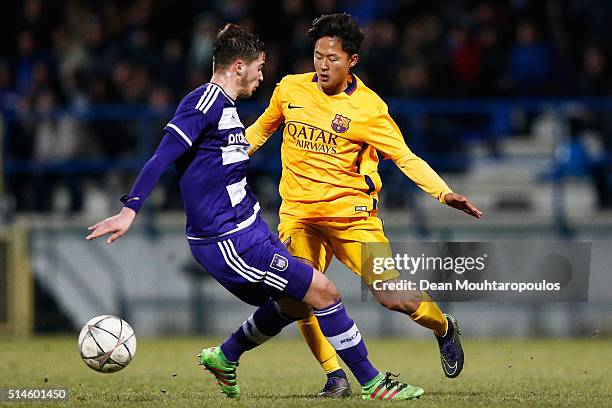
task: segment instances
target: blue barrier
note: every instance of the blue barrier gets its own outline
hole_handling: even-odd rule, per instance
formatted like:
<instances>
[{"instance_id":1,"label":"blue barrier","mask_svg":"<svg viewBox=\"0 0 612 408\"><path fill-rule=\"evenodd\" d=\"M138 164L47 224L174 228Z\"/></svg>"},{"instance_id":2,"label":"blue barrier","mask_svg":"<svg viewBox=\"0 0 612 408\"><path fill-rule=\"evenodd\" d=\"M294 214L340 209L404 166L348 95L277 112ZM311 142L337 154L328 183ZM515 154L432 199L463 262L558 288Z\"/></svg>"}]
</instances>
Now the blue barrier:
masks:
<instances>
[{"instance_id":1,"label":"blue barrier","mask_svg":"<svg viewBox=\"0 0 612 408\"><path fill-rule=\"evenodd\" d=\"M477 130L457 131L468 140L482 140L500 138L510 131L509 117L512 111L519 110L530 112L552 111L560 115L571 113L579 109L594 111L605 111L612 112L612 98L592 98L558 99L535 98L531 99L495 100L415 100L393 99L388 100L389 110L398 122L406 137L410 139L410 148L425 158L436 168L442 167L454 161L462 164L466 158L455 155L429 155L422 151L424 135L418 119L433 115L462 116L486 116L485 126ZM136 160L122 160L100 157L85 160L71 159L58 162L35 162L31 160L15 160L5 156L12 138L7 129L9 123L22 119L12 107L2 107L4 124L4 171L6 175L30 173L101 173L111 171L133 171L138 169L148 158L162 129L151 129L151 122L169 120L175 111L171 110L158 111L139 105L98 105L85 108L53 111L45 117L57 118L65 114L83 122L103 120L114 121L136 121L138 125ZM255 116L265 109L264 105L249 101L239 102L239 108L242 116ZM26 120L33 121L41 119L43 115L33 113L28 116ZM281 167L262 164L262 170Z\"/></svg>"}]
</instances>

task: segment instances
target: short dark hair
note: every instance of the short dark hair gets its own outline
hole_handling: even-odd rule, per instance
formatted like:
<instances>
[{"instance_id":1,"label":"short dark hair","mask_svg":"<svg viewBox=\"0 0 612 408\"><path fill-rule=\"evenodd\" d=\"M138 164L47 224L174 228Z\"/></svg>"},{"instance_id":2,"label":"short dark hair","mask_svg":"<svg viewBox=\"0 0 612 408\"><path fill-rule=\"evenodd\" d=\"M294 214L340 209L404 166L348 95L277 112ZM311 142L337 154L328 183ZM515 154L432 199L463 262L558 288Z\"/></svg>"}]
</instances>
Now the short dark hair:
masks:
<instances>
[{"instance_id":1,"label":"short dark hair","mask_svg":"<svg viewBox=\"0 0 612 408\"><path fill-rule=\"evenodd\" d=\"M213 57L214 69L225 68L231 65L238 59L244 59L248 64L258 58L261 53L265 51L265 46L258 36L252 33L247 32L241 27L235 24L230 24L225 25L219 32L216 39L213 44Z\"/></svg>"},{"instance_id":2,"label":"short dark hair","mask_svg":"<svg viewBox=\"0 0 612 408\"><path fill-rule=\"evenodd\" d=\"M307 34L314 42L323 37L337 37L341 39L342 50L346 52L350 55L358 54L360 46L364 38L364 34L353 17L347 13L336 13L338 14L323 15L313 21L312 25Z\"/></svg>"}]
</instances>

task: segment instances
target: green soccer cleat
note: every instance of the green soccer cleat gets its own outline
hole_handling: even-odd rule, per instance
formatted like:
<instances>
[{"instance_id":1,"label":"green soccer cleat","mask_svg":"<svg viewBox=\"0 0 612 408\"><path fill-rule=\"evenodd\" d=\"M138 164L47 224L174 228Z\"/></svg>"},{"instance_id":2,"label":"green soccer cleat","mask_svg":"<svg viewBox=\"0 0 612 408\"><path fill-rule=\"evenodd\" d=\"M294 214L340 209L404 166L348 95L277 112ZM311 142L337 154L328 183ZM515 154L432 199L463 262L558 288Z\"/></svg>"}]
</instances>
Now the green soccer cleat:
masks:
<instances>
[{"instance_id":1,"label":"green soccer cleat","mask_svg":"<svg viewBox=\"0 0 612 408\"><path fill-rule=\"evenodd\" d=\"M423 395L424 391L422 388L416 387L397 381L390 379L397 376L387 372L385 376L380 372L376 377L362 386L361 398L365 400L407 400L416 399Z\"/></svg>"},{"instance_id":2,"label":"green soccer cleat","mask_svg":"<svg viewBox=\"0 0 612 408\"><path fill-rule=\"evenodd\" d=\"M199 364L214 375L222 391L227 397L234 398L239 398L240 394L240 388L237 384L236 373L236 369L238 363L229 362L219 347L204 348L198 356L199 360Z\"/></svg>"}]
</instances>

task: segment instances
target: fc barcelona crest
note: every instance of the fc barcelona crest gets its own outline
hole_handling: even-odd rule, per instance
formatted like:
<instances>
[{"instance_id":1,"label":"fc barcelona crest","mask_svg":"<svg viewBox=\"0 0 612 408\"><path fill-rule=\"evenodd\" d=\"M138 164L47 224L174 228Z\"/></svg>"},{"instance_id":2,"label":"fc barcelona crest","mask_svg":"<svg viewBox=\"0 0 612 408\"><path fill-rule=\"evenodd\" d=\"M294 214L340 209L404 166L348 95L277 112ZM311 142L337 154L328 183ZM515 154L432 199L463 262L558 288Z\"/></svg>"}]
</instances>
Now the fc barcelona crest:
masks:
<instances>
[{"instance_id":1,"label":"fc barcelona crest","mask_svg":"<svg viewBox=\"0 0 612 408\"><path fill-rule=\"evenodd\" d=\"M347 131L348 130L351 119L348 118L339 114L336 114L334 119L331 124L332 129L336 132L339 133L343 133Z\"/></svg>"}]
</instances>

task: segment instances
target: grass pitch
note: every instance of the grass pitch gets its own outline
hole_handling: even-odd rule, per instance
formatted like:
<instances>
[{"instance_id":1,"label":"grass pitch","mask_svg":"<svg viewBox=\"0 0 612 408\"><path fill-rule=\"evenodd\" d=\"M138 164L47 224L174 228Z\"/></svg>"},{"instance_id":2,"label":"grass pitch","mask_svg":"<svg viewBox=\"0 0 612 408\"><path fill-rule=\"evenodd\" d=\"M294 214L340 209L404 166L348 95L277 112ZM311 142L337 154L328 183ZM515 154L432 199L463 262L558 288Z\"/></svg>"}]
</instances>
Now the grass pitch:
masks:
<instances>
[{"instance_id":1,"label":"grass pitch","mask_svg":"<svg viewBox=\"0 0 612 408\"><path fill-rule=\"evenodd\" d=\"M114 374L99 374L86 367L79 358L75 337L39 337L29 340L0 340L0 387L68 388L71 394L68 402L36 404L36 406L82 406L135 407L151 406L260 407L317 407L388 406L388 402L362 401L358 399L359 385L351 378L354 396L342 401L318 400L311 397L323 384L325 379L301 340L283 339L273 340L244 356L237 372L244 396L238 401L227 400L220 392L212 376L196 365L196 355L202 347L218 344L218 339L183 338L171 339L139 340L136 359L125 370ZM401 379L424 388L427 393L419 400L400 403L419 407L564 406L610 406L612 399L612 349L609 339L597 338L577 340L476 341L464 340L466 363L462 376L453 380L446 379L441 371L435 340L419 341L396 339L368 339L371 359L379 369L401 374ZM8 403L0 403L0 408Z\"/></svg>"}]
</instances>

